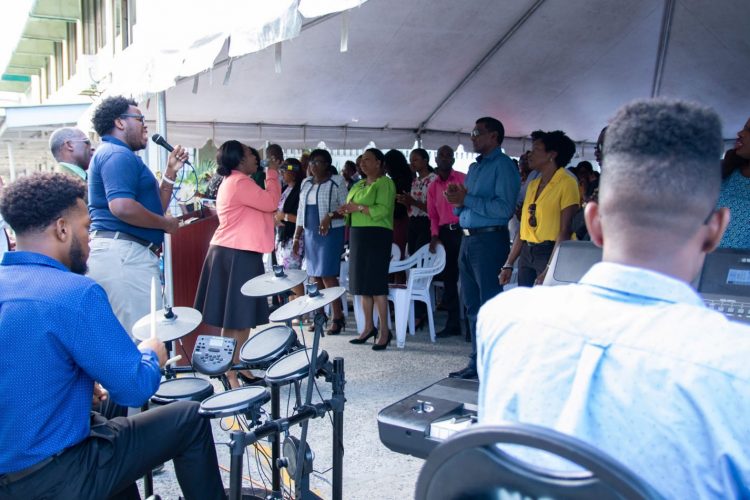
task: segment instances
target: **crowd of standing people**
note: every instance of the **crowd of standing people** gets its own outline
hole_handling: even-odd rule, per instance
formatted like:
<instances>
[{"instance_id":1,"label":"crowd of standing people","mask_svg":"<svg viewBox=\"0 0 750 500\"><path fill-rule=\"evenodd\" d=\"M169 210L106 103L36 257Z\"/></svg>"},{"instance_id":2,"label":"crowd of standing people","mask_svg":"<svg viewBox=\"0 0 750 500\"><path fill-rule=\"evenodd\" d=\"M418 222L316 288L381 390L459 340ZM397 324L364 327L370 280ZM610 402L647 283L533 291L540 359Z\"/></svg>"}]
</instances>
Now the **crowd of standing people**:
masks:
<instances>
[{"instance_id":1,"label":"crowd of standing people","mask_svg":"<svg viewBox=\"0 0 750 500\"><path fill-rule=\"evenodd\" d=\"M724 158L721 177L715 162L720 146L720 124L714 113L690 104L654 102L626 106L598 138L597 159L607 181L599 192L599 178L587 161L567 170L576 148L563 131L533 131L531 148L516 163L503 152L504 124L491 116L477 119L469 137L478 156L465 175L454 170L454 150L446 145L438 149L433 169L427 151L415 148L408 158L398 150L367 149L355 162L346 162L339 176L329 152L319 148L296 159L283 157L283 149L274 143L265 149L267 168L261 170L261 152L232 139L217 149L217 179L212 185L219 222L203 264L194 304L207 322L242 344L252 328L269 322L269 301L242 295L241 285L264 272L263 255L269 254L287 269L304 269L319 288L337 287L345 245L349 251L349 292L361 297L365 325L350 342L361 345L373 337L373 351L385 351L394 335L388 328L387 303L391 250L395 244L402 255L443 244L446 254L443 303L449 317L440 337L462 334L461 307L465 313L472 351L466 367L449 375L454 378L477 379L481 373L480 420L491 422L503 418L563 425L617 455L626 436L610 440L629 424L624 420L602 436L591 435L619 416L612 401L622 387L601 387L645 374L652 378L637 386L643 399L658 402L663 388L649 389L650 382L666 373L677 382L670 408L682 397L708 404L659 417L702 433L706 417L717 430L737 426L744 436L747 370L730 355L735 344L747 352L747 330L706 309L687 285L703 255L718 246L750 249L750 119ZM139 407L157 390L167 353L156 337L136 344L129 338L134 322L149 313L151 286L160 280L159 258L165 234L177 231L180 223L168 213L177 174L189 157L183 146L175 147L159 180L137 154L149 140L145 119L136 102L120 96L103 99L92 118L102 142L95 152L89 138L75 129L61 129L52 135L49 148L59 163L59 172L26 177L3 189L0 211L17 236L17 251L3 254L0 281L25 285L0 287L0 326L10 360L2 370L2 404L0 486L12 496L26 497L49 490L66 497L104 497L132 491L136 477L171 458L184 493L195 498L223 498L210 425L197 415L197 403L181 402L128 418L114 404L90 418L91 398ZM613 326L590 338L588 328L561 300L566 291L526 290L544 280L555 247L569 238L590 239L604 248L604 262L593 268L565 299L599 303L598 325ZM717 491L729 492L742 478L706 461ZM341 302L332 302L330 336L346 328ZM705 481L686 468L675 488L703 489ZM658 324L667 316L684 324L685 336L678 339ZM646 411L631 416L659 440L664 437ZM599 415L560 395L587 393ZM747 470L746 456L728 452L729 469ZM231 386L255 382L251 373L229 372ZM712 398L740 403L721 414L713 412ZM32 360L45 367L40 378L29 381L27 368ZM501 295L515 268L521 290ZM708 349L725 349L708 360L684 338ZM710 380L715 390L694 387L694 380ZM10 396L22 393L26 405L10 405ZM633 328L628 312L649 320ZM696 145L672 130L698 134ZM708 443L695 461L711 456L713 443ZM704 331L711 331L722 342L707 343ZM658 479L659 466L641 473ZM648 235L662 237L660 246L651 244ZM68 468L81 469L68 480ZM518 375L519 385L504 384ZM577 370L587 364L588 376Z\"/></svg>"}]
</instances>

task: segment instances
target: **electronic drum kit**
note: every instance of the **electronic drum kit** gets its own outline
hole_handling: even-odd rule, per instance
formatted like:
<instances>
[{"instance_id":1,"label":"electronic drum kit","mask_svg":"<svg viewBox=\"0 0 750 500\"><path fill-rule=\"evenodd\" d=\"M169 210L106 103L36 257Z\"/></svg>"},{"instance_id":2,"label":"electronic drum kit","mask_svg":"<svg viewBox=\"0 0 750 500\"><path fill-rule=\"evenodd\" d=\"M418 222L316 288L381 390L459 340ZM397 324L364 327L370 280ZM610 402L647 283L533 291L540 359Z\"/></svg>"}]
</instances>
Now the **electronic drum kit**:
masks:
<instances>
[{"instance_id":1,"label":"electronic drum kit","mask_svg":"<svg viewBox=\"0 0 750 500\"><path fill-rule=\"evenodd\" d=\"M151 399L151 404L162 405L181 400L200 401L199 414L207 418L245 416L249 430L232 430L230 439L231 457L229 499L236 500L243 498L260 498L242 495L242 467L245 448L267 437L271 440L272 490L266 498L282 498L281 469L286 468L295 484L294 499L319 499L309 488L309 475L312 471L312 453L307 443L308 422L312 418L321 418L331 411L333 416L333 444L332 491L334 500L342 499L343 459L344 361L341 357L330 362L326 351L318 349L325 322L322 308L340 297L346 291L342 286L318 290L316 285L308 283L305 295L283 305L270 315L270 321L287 324L272 324L249 338L240 348L238 365L231 364L236 347L234 339L205 335L198 336L189 366L164 366L165 379ZM171 342L188 335L198 327L202 319L200 312L188 307L167 307L141 318L133 327L133 335L142 341L153 335L153 315L157 315L155 335L171 349ZM250 280L243 285L241 291L245 296L258 297L287 293L308 278L304 271L284 270L282 266L274 266L274 270ZM247 385L232 390L225 374L228 370L264 369L263 386ZM294 331L289 325L291 320L313 312L315 331L311 349L301 346ZM296 404L292 416L280 417L280 388L290 383L295 387ZM319 403L311 403L315 378L320 375L332 384L332 397ZM197 372L221 380L226 391L214 395L213 385L205 378L190 376L177 377L177 373ZM301 438L289 435L289 428L299 423L301 427ZM262 406L271 401L271 415L264 422ZM149 474L146 478L146 497L153 493L153 485ZM286 434L283 458L281 454L280 433ZM307 381L304 401L301 396L301 382Z\"/></svg>"}]
</instances>

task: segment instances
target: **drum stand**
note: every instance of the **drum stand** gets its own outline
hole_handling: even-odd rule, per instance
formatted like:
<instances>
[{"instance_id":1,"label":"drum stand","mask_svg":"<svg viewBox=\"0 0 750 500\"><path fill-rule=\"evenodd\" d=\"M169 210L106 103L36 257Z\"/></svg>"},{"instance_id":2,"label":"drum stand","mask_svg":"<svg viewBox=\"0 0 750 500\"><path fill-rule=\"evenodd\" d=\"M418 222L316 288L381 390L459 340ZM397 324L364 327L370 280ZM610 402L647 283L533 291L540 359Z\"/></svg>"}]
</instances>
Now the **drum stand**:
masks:
<instances>
[{"instance_id":1,"label":"drum stand","mask_svg":"<svg viewBox=\"0 0 750 500\"><path fill-rule=\"evenodd\" d=\"M230 474L230 500L241 500L242 460L245 448L263 438L271 436L272 446L272 492L269 498L282 498L280 467L287 467L295 482L295 499L318 498L309 491L309 475L312 470L311 454L307 445L308 419L324 416L329 411L333 412L334 427L333 432L333 500L341 500L342 494L344 388L345 384L343 358L337 358L323 368L327 381L332 383L332 398L317 404L312 405L312 395L315 376L319 369L318 358L319 345L326 319L321 307L339 298L344 289L321 293L315 285L308 285L306 295L288 303L289 290L308 278L305 272L293 270L285 271L283 267L276 265L272 272L253 278L242 286L241 293L253 297L264 297L271 293L284 293L281 307L270 316L273 321L282 321L291 327L291 319L316 310L314 322L315 332L309 361L305 402L296 409L293 415L287 418L280 418L280 393L279 384L269 384L271 389L271 420L249 432L238 430L230 432L231 463ZM303 426L299 442L291 437L285 442L286 457L282 459L280 451L280 433L288 431L289 427L299 423ZM291 311L283 311L293 304L299 305ZM295 393L299 396L299 389L295 384Z\"/></svg>"},{"instance_id":2,"label":"drum stand","mask_svg":"<svg viewBox=\"0 0 750 500\"><path fill-rule=\"evenodd\" d=\"M321 319L319 324L316 320L316 333L308 378L308 387L306 403L302 406L289 418L274 418L248 432L235 430L230 433L229 447L231 451L229 500L241 500L242 496L243 455L246 447L264 438L271 436L278 436L296 424L302 424L302 436L299 442L297 455L294 459L295 498L305 500L319 498L309 490L309 477L312 467L305 465L311 463L310 457L306 456L309 450L306 442L308 421L312 418L324 417L327 411L333 411L333 433L332 496L333 500L342 500L343 470L343 414L345 402L344 389L345 385L344 358L335 358L332 364L323 368L326 378L332 385L332 398L316 404L311 404L312 388L316 371L318 329L322 329L323 318L320 312ZM272 464L273 471L280 476L280 466L289 466L289 457L283 459L276 457ZM274 486L273 495L280 491L280 480L278 489ZM274 404L272 394L272 409Z\"/></svg>"}]
</instances>

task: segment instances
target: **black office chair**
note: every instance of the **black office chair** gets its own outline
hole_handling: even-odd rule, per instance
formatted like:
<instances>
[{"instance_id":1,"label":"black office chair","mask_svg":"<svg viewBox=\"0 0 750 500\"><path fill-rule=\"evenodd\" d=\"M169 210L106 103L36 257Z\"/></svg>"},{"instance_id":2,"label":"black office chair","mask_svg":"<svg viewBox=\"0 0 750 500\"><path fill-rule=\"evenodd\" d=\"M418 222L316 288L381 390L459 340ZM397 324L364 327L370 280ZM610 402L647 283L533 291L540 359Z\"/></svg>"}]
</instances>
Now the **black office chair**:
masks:
<instances>
[{"instance_id":1,"label":"black office chair","mask_svg":"<svg viewBox=\"0 0 750 500\"><path fill-rule=\"evenodd\" d=\"M520 494L522 498L589 499L603 500L616 499L659 499L663 498L649 485L624 466L600 451L580 440L547 428L525 424L510 424L494 426L477 426L457 434L435 448L428 457L419 475L415 496L416 500L487 500L501 498L500 493ZM554 471L527 463L500 450L496 444L513 444L550 453L577 465L585 470L569 471Z\"/></svg>"}]
</instances>

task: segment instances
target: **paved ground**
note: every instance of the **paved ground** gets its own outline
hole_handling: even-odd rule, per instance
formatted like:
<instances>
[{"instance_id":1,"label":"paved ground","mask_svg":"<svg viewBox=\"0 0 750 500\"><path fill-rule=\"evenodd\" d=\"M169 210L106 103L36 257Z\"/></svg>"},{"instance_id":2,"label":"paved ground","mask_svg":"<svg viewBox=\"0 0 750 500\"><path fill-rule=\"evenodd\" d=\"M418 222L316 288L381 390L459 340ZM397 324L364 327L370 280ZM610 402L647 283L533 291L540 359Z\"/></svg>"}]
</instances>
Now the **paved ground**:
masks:
<instances>
[{"instance_id":1,"label":"paved ground","mask_svg":"<svg viewBox=\"0 0 750 500\"><path fill-rule=\"evenodd\" d=\"M434 344L430 342L426 326L413 337L407 336L405 349L396 349L394 340L386 351L375 352L370 349L372 339L365 345L353 345L348 342L355 335L353 315L350 314L346 332L338 336L329 336L322 339L321 346L331 357L343 357L345 361L347 402L345 410L344 437L345 448L343 482L344 498L348 500L393 499L413 498L415 485L423 460L391 452L379 440L377 425L377 413L383 408L445 377L448 372L464 367L471 347L462 336L439 340ZM331 498L331 475L332 425L328 418L311 420L309 428L309 442L314 454L314 469L318 472L311 477L312 488L323 498ZM177 499L180 492L170 463L155 478L155 491L164 499ZM257 463L264 462L254 451L246 453L245 476L253 479L244 481L244 486L270 484L270 470L266 476L258 471ZM220 466L229 471L229 455L227 446L217 444ZM214 420L214 433L217 443L228 441L228 433L220 428L220 421ZM323 397L330 397L331 388L322 379L318 379L318 386ZM445 319L444 313L437 312L436 329L440 329ZM286 412L288 391L282 392L282 414ZM289 432L299 438L299 426ZM229 474L224 472L225 485L229 485ZM307 342L311 345L312 335L306 333ZM313 401L321 401L317 394Z\"/></svg>"}]
</instances>

